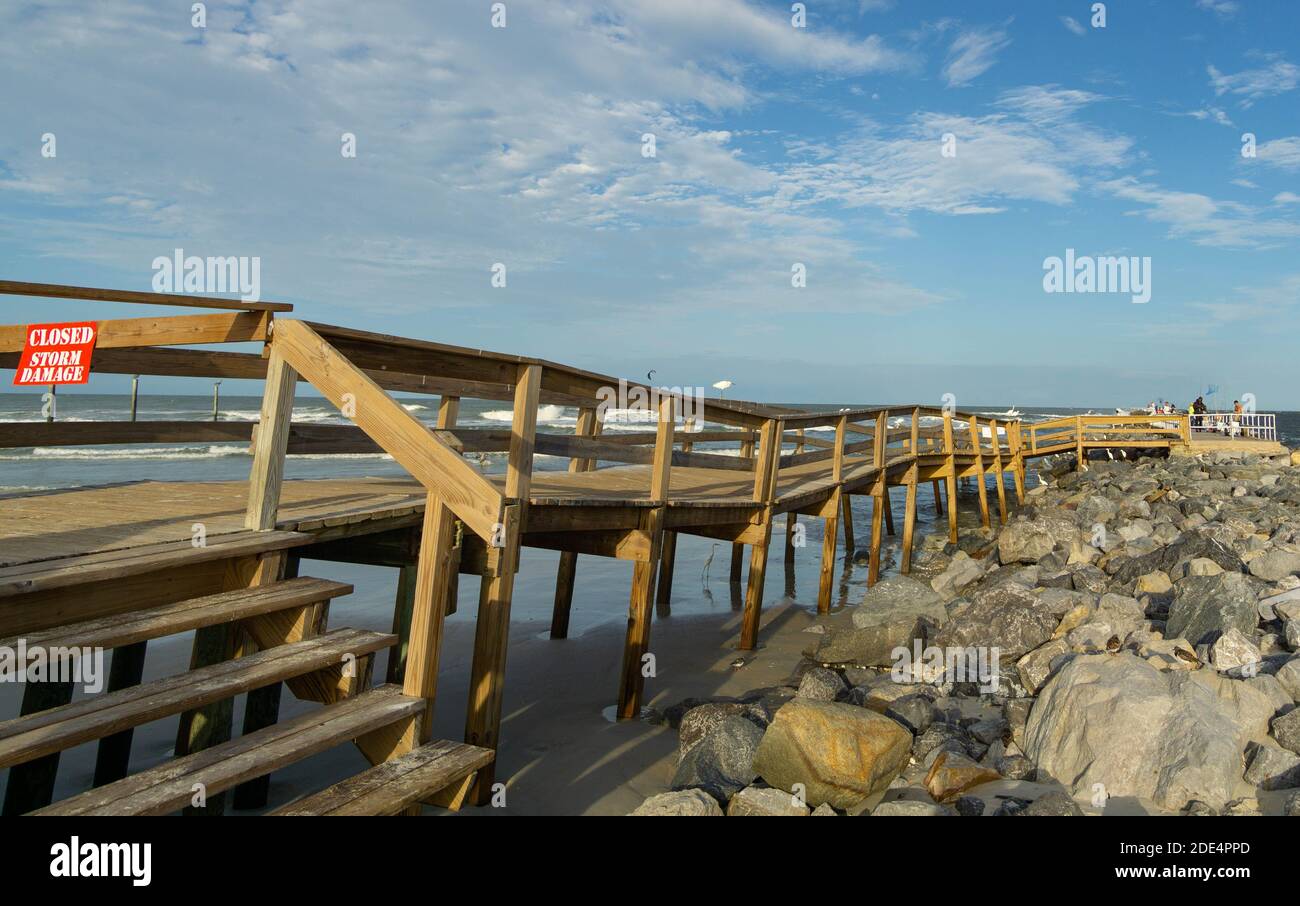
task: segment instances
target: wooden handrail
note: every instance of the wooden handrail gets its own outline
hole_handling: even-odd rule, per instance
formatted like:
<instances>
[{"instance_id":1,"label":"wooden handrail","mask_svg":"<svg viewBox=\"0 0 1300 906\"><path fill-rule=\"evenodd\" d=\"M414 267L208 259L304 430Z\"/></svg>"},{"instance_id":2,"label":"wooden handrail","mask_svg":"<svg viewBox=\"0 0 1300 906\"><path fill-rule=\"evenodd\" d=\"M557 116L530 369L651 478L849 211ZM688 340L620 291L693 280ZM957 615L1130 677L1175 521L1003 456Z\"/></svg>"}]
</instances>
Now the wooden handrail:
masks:
<instances>
[{"instance_id":1,"label":"wooden handrail","mask_svg":"<svg viewBox=\"0 0 1300 906\"><path fill-rule=\"evenodd\" d=\"M500 524L506 495L379 387L372 379L302 321L283 319L277 322L272 338L272 350L284 356L286 361L429 490L437 494L465 524L483 538L491 538Z\"/></svg>"},{"instance_id":2,"label":"wooden handrail","mask_svg":"<svg viewBox=\"0 0 1300 906\"><path fill-rule=\"evenodd\" d=\"M0 295L13 295L138 304L147 304L231 310L279 312L292 312L293 306L286 303L266 302L258 301L254 302L216 297L117 290L67 285L0 280Z\"/></svg>"}]
</instances>

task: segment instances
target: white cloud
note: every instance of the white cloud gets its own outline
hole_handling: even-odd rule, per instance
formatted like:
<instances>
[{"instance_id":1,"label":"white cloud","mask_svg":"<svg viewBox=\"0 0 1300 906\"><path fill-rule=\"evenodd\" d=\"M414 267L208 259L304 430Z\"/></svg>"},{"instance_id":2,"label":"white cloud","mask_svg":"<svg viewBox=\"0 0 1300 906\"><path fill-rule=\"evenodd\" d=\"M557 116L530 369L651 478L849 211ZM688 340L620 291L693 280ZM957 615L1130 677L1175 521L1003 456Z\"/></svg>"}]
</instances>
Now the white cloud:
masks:
<instances>
[{"instance_id":1,"label":"white cloud","mask_svg":"<svg viewBox=\"0 0 1300 906\"><path fill-rule=\"evenodd\" d=\"M1167 226L1170 237L1188 239L1199 245L1233 248L1257 247L1264 248L1274 247L1300 238L1300 222L1262 217L1256 209L1236 202L1218 201L1202 194L1165 189L1155 184L1141 182L1133 177L1123 177L1103 182L1099 186L1119 198L1144 204L1144 208L1130 213Z\"/></svg>"},{"instance_id":2,"label":"white cloud","mask_svg":"<svg viewBox=\"0 0 1300 906\"><path fill-rule=\"evenodd\" d=\"M1300 204L1300 195L1289 191L1283 191L1274 196L1273 201L1277 205Z\"/></svg>"},{"instance_id":3,"label":"white cloud","mask_svg":"<svg viewBox=\"0 0 1300 906\"><path fill-rule=\"evenodd\" d=\"M1212 65L1207 66L1210 82L1217 96L1232 94L1242 96L1242 106L1250 106L1255 100L1293 90L1300 82L1300 67L1275 56L1270 56L1266 66L1226 75Z\"/></svg>"},{"instance_id":4,"label":"white cloud","mask_svg":"<svg viewBox=\"0 0 1300 906\"><path fill-rule=\"evenodd\" d=\"M1235 125L1225 111L1220 108L1210 107L1202 109L1189 111L1186 115L1202 121L1212 121L1220 125L1231 127Z\"/></svg>"},{"instance_id":5,"label":"white cloud","mask_svg":"<svg viewBox=\"0 0 1300 906\"><path fill-rule=\"evenodd\" d=\"M1082 107L1101 99L1096 95L1049 86L1029 86L1004 93L998 101L999 113L978 117L929 112L916 113L901 130L888 132L869 126L839 142L834 155L792 166L783 176L789 198L797 204L833 200L850 207L873 206L902 215L916 210L957 216L1001 212L1009 201L1035 201L1060 205L1069 203L1081 184L1081 172L1120 166L1126 162L1133 143L1077 121L1072 115ZM956 157L943 157L940 142L947 132L955 136Z\"/></svg>"},{"instance_id":6,"label":"white cloud","mask_svg":"<svg viewBox=\"0 0 1300 906\"><path fill-rule=\"evenodd\" d=\"M1005 31L998 29L973 29L962 33L951 44L942 73L948 85L953 87L966 85L995 65L997 61L997 55L1011 43Z\"/></svg>"},{"instance_id":7,"label":"white cloud","mask_svg":"<svg viewBox=\"0 0 1300 906\"><path fill-rule=\"evenodd\" d=\"M1292 136L1271 140L1259 145L1256 150L1256 160L1271 166L1286 170L1295 170L1300 169L1300 137Z\"/></svg>"},{"instance_id":8,"label":"white cloud","mask_svg":"<svg viewBox=\"0 0 1300 906\"><path fill-rule=\"evenodd\" d=\"M1197 7L1226 17L1234 15L1240 8L1238 3L1233 0L1197 0Z\"/></svg>"},{"instance_id":9,"label":"white cloud","mask_svg":"<svg viewBox=\"0 0 1300 906\"><path fill-rule=\"evenodd\" d=\"M1068 16L1063 16L1059 19L1067 29L1076 35L1082 36L1086 34L1086 28L1080 22L1073 18Z\"/></svg>"}]
</instances>

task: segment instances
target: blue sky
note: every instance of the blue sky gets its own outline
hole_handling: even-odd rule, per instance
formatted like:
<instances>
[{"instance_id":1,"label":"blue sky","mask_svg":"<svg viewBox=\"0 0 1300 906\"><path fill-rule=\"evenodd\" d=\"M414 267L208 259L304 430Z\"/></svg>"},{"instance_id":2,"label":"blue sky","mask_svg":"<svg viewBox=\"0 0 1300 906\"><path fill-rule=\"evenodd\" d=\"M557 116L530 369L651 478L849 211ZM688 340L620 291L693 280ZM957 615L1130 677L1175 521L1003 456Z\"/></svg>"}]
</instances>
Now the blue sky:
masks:
<instances>
[{"instance_id":1,"label":"blue sky","mask_svg":"<svg viewBox=\"0 0 1300 906\"><path fill-rule=\"evenodd\" d=\"M491 2L386 3L366 10L351 0L207 4L207 28L193 29L189 3L10 3L3 8L0 119L0 273L11 279L149 289L154 257L172 254L260 256L263 298L294 303L302 317L547 358L668 384L705 385L729 377L743 398L832 402L936 401L949 392L961 403L1100 406L1188 399L1213 381L1230 397L1254 393L1260 409L1300 408L1293 353L1300 278L1300 21L1290 0L1128 0L1106 4L1105 28L1093 27L1093 3L807 0L805 28L792 26L791 4L738 0L506 1L506 28L492 28ZM1042 260L1066 252L1151 258L1152 301L1138 306L1125 294L1045 294ZM0 297L0 318L9 323L86 316L88 307ZM340 155L341 133L357 135L357 158ZM41 157L42 134L56 134L57 157ZM491 287L491 267L506 264L507 287ZM791 287L793 263L806 266L807 286ZM1257 156L1242 157L1243 133L1255 135ZM943 134L956 136L956 157L941 155ZM655 157L643 156L643 134L655 134ZM100 305L94 313L140 314ZM119 389L111 377L90 389Z\"/></svg>"}]
</instances>

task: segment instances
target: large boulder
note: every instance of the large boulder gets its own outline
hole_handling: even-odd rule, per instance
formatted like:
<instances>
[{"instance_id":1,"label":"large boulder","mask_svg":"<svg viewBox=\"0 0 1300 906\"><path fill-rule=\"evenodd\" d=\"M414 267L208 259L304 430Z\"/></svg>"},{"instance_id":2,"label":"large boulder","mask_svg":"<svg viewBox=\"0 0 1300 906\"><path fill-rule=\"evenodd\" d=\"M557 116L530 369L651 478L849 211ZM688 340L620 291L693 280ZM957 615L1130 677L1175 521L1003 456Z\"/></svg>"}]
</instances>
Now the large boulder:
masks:
<instances>
[{"instance_id":1,"label":"large boulder","mask_svg":"<svg viewBox=\"0 0 1300 906\"><path fill-rule=\"evenodd\" d=\"M1194 645L1213 642L1219 635L1234 627L1246 635L1252 635L1258 621L1256 604L1257 594L1249 579L1240 573L1225 572L1215 576L1200 576L1183 579L1177 584L1175 598L1170 606L1165 633L1166 638L1183 637Z\"/></svg>"},{"instance_id":2,"label":"large boulder","mask_svg":"<svg viewBox=\"0 0 1300 906\"><path fill-rule=\"evenodd\" d=\"M1269 582L1275 582L1287 576L1300 573L1300 554L1285 550L1270 550L1249 560L1248 569L1250 574Z\"/></svg>"},{"instance_id":3,"label":"large boulder","mask_svg":"<svg viewBox=\"0 0 1300 906\"><path fill-rule=\"evenodd\" d=\"M679 763L671 783L672 790L695 788L703 789L722 803L751 783L757 776L754 764L755 753L765 732L751 721L743 717L729 716L718 722L686 753Z\"/></svg>"},{"instance_id":4,"label":"large boulder","mask_svg":"<svg viewBox=\"0 0 1300 906\"><path fill-rule=\"evenodd\" d=\"M1207 670L1162 672L1140 658L1124 653L1076 656L1045 684L1030 714L1024 735L1026 754L1038 764L1040 778L1051 777L1066 785L1076 797L1094 795L1093 784L1101 784L1108 796L1138 796L1175 811L1194 798L1218 808L1237 796L1242 776L1242 755L1248 742L1264 737L1275 706L1268 695L1251 684L1218 676Z\"/></svg>"},{"instance_id":5,"label":"large boulder","mask_svg":"<svg viewBox=\"0 0 1300 906\"><path fill-rule=\"evenodd\" d=\"M1051 531L1036 521L1016 520L1002 528L998 536L997 545L999 562L1003 564L1021 563L1032 564L1053 551L1056 544L1056 539Z\"/></svg>"},{"instance_id":6,"label":"large boulder","mask_svg":"<svg viewBox=\"0 0 1300 906\"><path fill-rule=\"evenodd\" d=\"M948 619L942 598L928 585L909 576L897 575L882 580L867 590L858 608L853 612L852 619L854 627L863 628L892 623L910 623L914 625L917 619L926 619L936 625L942 625Z\"/></svg>"},{"instance_id":7,"label":"large boulder","mask_svg":"<svg viewBox=\"0 0 1300 906\"><path fill-rule=\"evenodd\" d=\"M1231 548L1205 531L1187 532L1173 543L1147 554L1125 560L1113 576L1115 583L1125 585L1156 570L1160 570L1171 576L1184 574L1179 564L1194 559L1209 559L1227 572L1241 572L1243 568L1242 560Z\"/></svg>"},{"instance_id":8,"label":"large boulder","mask_svg":"<svg viewBox=\"0 0 1300 906\"><path fill-rule=\"evenodd\" d=\"M997 648L1001 660L1013 660L1047 642L1051 637L1059 621L1048 608L1041 605L1037 596L1030 590L1008 584L980 596L939 630L930 641L941 648L968 647Z\"/></svg>"},{"instance_id":9,"label":"large boulder","mask_svg":"<svg viewBox=\"0 0 1300 906\"><path fill-rule=\"evenodd\" d=\"M753 762L754 770L770 785L790 792L801 783L806 804L813 807L826 803L841 809L853 808L888 787L908 763L913 734L897 722L874 711L844 703L823 702L795 699L781 708L763 736Z\"/></svg>"}]
</instances>

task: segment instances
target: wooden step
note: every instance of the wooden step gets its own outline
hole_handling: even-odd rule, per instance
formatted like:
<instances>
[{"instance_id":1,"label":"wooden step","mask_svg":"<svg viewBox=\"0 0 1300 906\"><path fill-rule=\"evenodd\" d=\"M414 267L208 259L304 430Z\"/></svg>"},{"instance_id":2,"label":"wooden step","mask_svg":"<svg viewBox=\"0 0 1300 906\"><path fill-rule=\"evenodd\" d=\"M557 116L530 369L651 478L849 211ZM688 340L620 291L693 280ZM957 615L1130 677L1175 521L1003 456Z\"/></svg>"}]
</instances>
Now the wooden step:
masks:
<instances>
[{"instance_id":1,"label":"wooden step","mask_svg":"<svg viewBox=\"0 0 1300 906\"><path fill-rule=\"evenodd\" d=\"M391 646L397 641L394 635L351 629L341 629L317 637L272 648L244 657L106 694L99 695L0 723L0 768L18 764L142 724L216 702L271 683L326 670L341 673L345 655L356 656L360 673L362 657Z\"/></svg>"},{"instance_id":2,"label":"wooden step","mask_svg":"<svg viewBox=\"0 0 1300 906\"><path fill-rule=\"evenodd\" d=\"M397 815L415 804L426 801L440 791L471 777L481 768L493 761L495 754L492 750L463 743L439 740L427 743L402 756L384 762L328 788L270 812L273 816L317 816Z\"/></svg>"},{"instance_id":3,"label":"wooden step","mask_svg":"<svg viewBox=\"0 0 1300 906\"><path fill-rule=\"evenodd\" d=\"M288 531L246 531L209 535L204 546L196 547L189 539L151 544L120 550L105 550L65 557L7 565L0 554L0 597L126 577L176 566L258 554L310 544L314 540L311 534Z\"/></svg>"},{"instance_id":4,"label":"wooden step","mask_svg":"<svg viewBox=\"0 0 1300 906\"><path fill-rule=\"evenodd\" d=\"M43 816L99 815L160 815L175 812L191 804L196 784L202 784L208 798L253 778L276 771L337 745L423 713L424 699L404 695L400 686L388 684L222 744L166 763L30 813Z\"/></svg>"},{"instance_id":5,"label":"wooden step","mask_svg":"<svg viewBox=\"0 0 1300 906\"><path fill-rule=\"evenodd\" d=\"M161 606L57 627L23 635L29 651L37 647L49 649L61 646L110 649L195 629L323 602L351 593L354 587L349 584L309 577L302 577L195 598ZM0 640L0 646L16 647L17 638Z\"/></svg>"}]
</instances>

